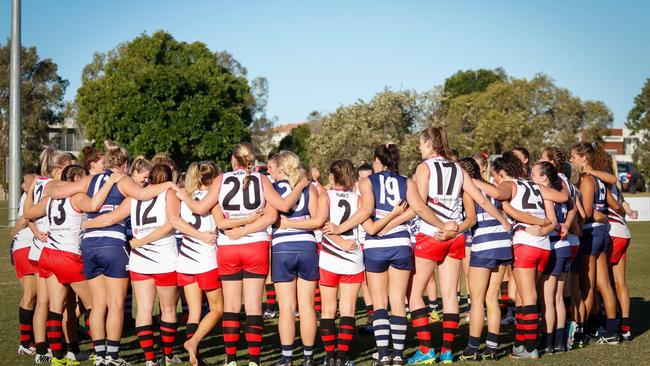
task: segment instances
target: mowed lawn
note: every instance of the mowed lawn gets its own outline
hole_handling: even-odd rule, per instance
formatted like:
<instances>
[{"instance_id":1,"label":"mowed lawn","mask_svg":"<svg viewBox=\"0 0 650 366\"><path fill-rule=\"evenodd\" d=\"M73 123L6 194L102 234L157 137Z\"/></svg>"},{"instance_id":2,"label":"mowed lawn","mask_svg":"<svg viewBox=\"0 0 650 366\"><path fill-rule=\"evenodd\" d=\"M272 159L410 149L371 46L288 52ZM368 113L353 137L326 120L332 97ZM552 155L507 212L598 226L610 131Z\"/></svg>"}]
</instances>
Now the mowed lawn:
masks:
<instances>
[{"instance_id":1,"label":"mowed lawn","mask_svg":"<svg viewBox=\"0 0 650 366\"><path fill-rule=\"evenodd\" d=\"M544 357L537 361L513 361L505 357L493 363L506 365L519 364L552 365L597 365L601 364L616 365L642 365L650 363L650 302L650 234L650 223L632 223L630 227L633 234L632 245L629 250L628 275L632 298L632 316L633 332L636 336L633 341L614 346L590 345L584 349L572 351L564 354ZM0 365L30 365L34 363L31 357L17 356L16 351L18 343L18 328L17 319L20 288L9 259L9 237L7 228L0 227L0 257L2 261L0 268L0 337ZM280 349L276 321L266 321L263 348L263 364L270 365L278 361ZM215 365L224 363L224 351L220 327L202 344L203 353L209 364ZM359 365L368 365L371 361L371 355L374 350L374 338L368 334L358 334L353 345L352 355ZM133 364L144 365L144 359L132 329L127 329L123 338L121 355ZM466 344L468 327L463 321L454 347L459 354ZM502 332L502 353L509 349L512 339L510 326ZM185 361L188 357L182 350L182 339L184 339L184 327L180 327L176 350ZM406 356L415 351L417 344L414 334L409 331ZM240 345L240 364L247 364L245 341L242 333ZM366 320L361 297L358 304L358 324L365 324ZM6 202L0 202L0 223L6 224ZM434 338L437 349L441 342L441 326L439 322L435 327L436 331ZM323 355L321 344L318 340L316 345L317 357L319 361ZM297 339L296 356L296 364L300 364L299 357L302 352ZM81 349L90 350L90 344L84 339ZM89 361L81 364L91 365Z\"/></svg>"}]
</instances>

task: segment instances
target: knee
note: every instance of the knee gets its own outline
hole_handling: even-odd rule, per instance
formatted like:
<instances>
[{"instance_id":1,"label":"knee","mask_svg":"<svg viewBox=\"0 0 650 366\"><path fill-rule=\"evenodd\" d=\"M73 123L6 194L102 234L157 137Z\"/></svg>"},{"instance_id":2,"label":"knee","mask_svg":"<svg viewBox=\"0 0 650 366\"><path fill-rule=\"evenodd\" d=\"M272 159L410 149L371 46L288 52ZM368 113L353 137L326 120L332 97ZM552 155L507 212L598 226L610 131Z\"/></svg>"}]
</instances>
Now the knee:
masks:
<instances>
[{"instance_id":1,"label":"knee","mask_svg":"<svg viewBox=\"0 0 650 366\"><path fill-rule=\"evenodd\" d=\"M107 307L111 310L120 310L124 308L124 298L120 297L121 296L118 296L107 299Z\"/></svg>"}]
</instances>

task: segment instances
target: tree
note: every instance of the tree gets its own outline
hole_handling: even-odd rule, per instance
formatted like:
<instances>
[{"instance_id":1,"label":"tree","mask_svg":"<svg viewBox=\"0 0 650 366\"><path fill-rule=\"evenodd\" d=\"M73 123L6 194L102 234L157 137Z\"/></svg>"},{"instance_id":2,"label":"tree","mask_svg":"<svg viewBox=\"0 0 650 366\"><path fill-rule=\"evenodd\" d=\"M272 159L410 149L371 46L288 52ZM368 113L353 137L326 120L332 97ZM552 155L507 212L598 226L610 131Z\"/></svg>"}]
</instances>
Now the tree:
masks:
<instances>
[{"instance_id":1,"label":"tree","mask_svg":"<svg viewBox=\"0 0 650 366\"><path fill-rule=\"evenodd\" d=\"M483 92L492 84L496 82L505 81L507 76L504 70L500 68L494 70L484 69L459 71L446 79L443 87L444 93L448 99L453 99L459 96L470 94L476 92Z\"/></svg>"},{"instance_id":2,"label":"tree","mask_svg":"<svg viewBox=\"0 0 650 366\"><path fill-rule=\"evenodd\" d=\"M628 114L626 125L631 130L636 133L641 133L643 138L633 155L633 159L640 169L646 176L650 175L650 78L648 78L645 83L640 93L634 98L634 105Z\"/></svg>"},{"instance_id":3,"label":"tree","mask_svg":"<svg viewBox=\"0 0 650 366\"><path fill-rule=\"evenodd\" d=\"M150 156L157 152L167 152L182 168L196 160L214 159L223 168L227 167L232 147L235 143L250 140L249 128L259 110L246 77L246 69L227 52L212 52L201 42L188 43L175 40L169 33L159 31L150 35L144 34L105 53L96 53L92 62L83 69L82 84L78 91L75 102L79 123L87 130L87 138L99 145L103 140L111 139L125 146L134 155L142 154Z\"/></svg>"},{"instance_id":4,"label":"tree","mask_svg":"<svg viewBox=\"0 0 650 366\"><path fill-rule=\"evenodd\" d=\"M272 129L276 119L269 118L266 114L266 109L268 98L268 83L266 78L258 77L251 82L251 91L255 101L253 113L254 118L250 128L252 142L257 151L258 159L265 160L268 154L273 148L273 133Z\"/></svg>"},{"instance_id":5,"label":"tree","mask_svg":"<svg viewBox=\"0 0 650 366\"><path fill-rule=\"evenodd\" d=\"M21 50L21 119L22 129L21 138L23 167L36 167L39 163L38 159L43 147L49 143L48 134L48 126L63 122L64 103L63 99L68 82L58 74L58 66L53 60L40 58L35 47L23 48ZM10 41L8 40L0 49L0 187L5 187L6 159L8 152L9 123Z\"/></svg>"},{"instance_id":6,"label":"tree","mask_svg":"<svg viewBox=\"0 0 650 366\"><path fill-rule=\"evenodd\" d=\"M309 167L311 161L308 148L308 144L311 133L310 127L306 123L292 129L290 133L281 140L278 147L278 150L288 150L294 152L299 156L301 162Z\"/></svg>"},{"instance_id":7,"label":"tree","mask_svg":"<svg viewBox=\"0 0 650 366\"><path fill-rule=\"evenodd\" d=\"M413 130L419 114L418 98L416 93L412 91L402 91L396 92L385 90L376 95L368 102L360 100L352 105L339 107L335 112L323 117L320 133L313 133L309 139L309 150L312 164L318 166L321 171L326 171L332 161L339 159L350 159L356 166L362 161L370 161L374 150L377 145L393 142L400 146L401 158L403 162L400 166L402 173L409 175L417 162L417 143L413 144Z\"/></svg>"}]
</instances>

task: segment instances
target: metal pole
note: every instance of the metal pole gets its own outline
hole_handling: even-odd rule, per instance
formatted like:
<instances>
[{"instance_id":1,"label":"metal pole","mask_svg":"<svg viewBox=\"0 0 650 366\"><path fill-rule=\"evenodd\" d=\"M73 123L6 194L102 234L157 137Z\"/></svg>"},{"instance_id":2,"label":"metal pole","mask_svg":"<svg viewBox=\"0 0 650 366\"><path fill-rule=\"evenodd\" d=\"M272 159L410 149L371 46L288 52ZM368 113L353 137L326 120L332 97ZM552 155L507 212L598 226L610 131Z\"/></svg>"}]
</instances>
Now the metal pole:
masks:
<instances>
[{"instance_id":1,"label":"metal pole","mask_svg":"<svg viewBox=\"0 0 650 366\"><path fill-rule=\"evenodd\" d=\"M21 77L20 73L21 59L21 49L20 0L12 0L12 22L11 45L10 76L10 119L9 142L9 201L8 224L12 227L17 219L18 208L21 192L21 172L22 168L21 139Z\"/></svg>"}]
</instances>

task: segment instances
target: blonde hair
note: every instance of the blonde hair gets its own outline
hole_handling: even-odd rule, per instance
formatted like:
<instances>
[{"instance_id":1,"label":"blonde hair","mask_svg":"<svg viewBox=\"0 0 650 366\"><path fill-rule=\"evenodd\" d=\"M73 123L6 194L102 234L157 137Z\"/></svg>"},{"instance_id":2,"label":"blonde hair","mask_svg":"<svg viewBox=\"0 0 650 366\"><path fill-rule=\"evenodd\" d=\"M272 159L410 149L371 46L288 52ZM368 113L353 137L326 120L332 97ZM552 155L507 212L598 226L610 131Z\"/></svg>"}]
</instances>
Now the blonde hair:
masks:
<instances>
[{"instance_id":1,"label":"blonde hair","mask_svg":"<svg viewBox=\"0 0 650 366\"><path fill-rule=\"evenodd\" d=\"M151 159L151 163L152 165L156 165L161 164L169 166L172 171L172 181L176 182L176 181L178 177L178 172L176 164L169 156L168 153L164 152L160 152L156 154L155 154L153 158Z\"/></svg>"},{"instance_id":2,"label":"blonde hair","mask_svg":"<svg viewBox=\"0 0 650 366\"><path fill-rule=\"evenodd\" d=\"M289 151L284 150L277 153L277 161L278 169L286 175L288 179L290 185L293 189L304 175L305 171L301 168L300 161L299 157L294 153Z\"/></svg>"},{"instance_id":3,"label":"blonde hair","mask_svg":"<svg viewBox=\"0 0 650 366\"><path fill-rule=\"evenodd\" d=\"M233 156L240 165L240 166L244 168L247 174L243 182L243 188L247 189L250 182L250 175L254 167L255 158L254 151L252 145L248 143L242 142L234 146L233 152Z\"/></svg>"},{"instance_id":4,"label":"blonde hair","mask_svg":"<svg viewBox=\"0 0 650 366\"><path fill-rule=\"evenodd\" d=\"M218 175L219 171L218 167L213 163L208 161L204 161L200 162L194 162L190 164L185 175L185 189L189 194L193 194L200 186L209 186Z\"/></svg>"},{"instance_id":5,"label":"blonde hair","mask_svg":"<svg viewBox=\"0 0 650 366\"><path fill-rule=\"evenodd\" d=\"M489 179L491 175L492 169L492 163L486 153L480 152L482 153L477 153L472 156L472 158L476 161L480 168L484 169L483 173L481 175L484 181L489 182Z\"/></svg>"},{"instance_id":6,"label":"blonde hair","mask_svg":"<svg viewBox=\"0 0 650 366\"><path fill-rule=\"evenodd\" d=\"M105 140L104 145L106 154L105 157L105 165L107 169L119 168L123 166L128 160L128 154L126 150L118 145L114 142L110 140Z\"/></svg>"},{"instance_id":7,"label":"blonde hair","mask_svg":"<svg viewBox=\"0 0 650 366\"><path fill-rule=\"evenodd\" d=\"M135 172L140 173L144 172L145 171L150 171L152 167L152 164L142 155L138 155L132 162L130 166L129 173L130 176L134 174Z\"/></svg>"},{"instance_id":8,"label":"blonde hair","mask_svg":"<svg viewBox=\"0 0 650 366\"><path fill-rule=\"evenodd\" d=\"M48 147L49 148L44 149L40 155L40 175L52 178L53 171L57 168L63 168L68 165L72 162L70 154L65 152Z\"/></svg>"}]
</instances>

